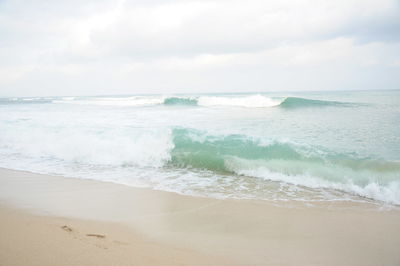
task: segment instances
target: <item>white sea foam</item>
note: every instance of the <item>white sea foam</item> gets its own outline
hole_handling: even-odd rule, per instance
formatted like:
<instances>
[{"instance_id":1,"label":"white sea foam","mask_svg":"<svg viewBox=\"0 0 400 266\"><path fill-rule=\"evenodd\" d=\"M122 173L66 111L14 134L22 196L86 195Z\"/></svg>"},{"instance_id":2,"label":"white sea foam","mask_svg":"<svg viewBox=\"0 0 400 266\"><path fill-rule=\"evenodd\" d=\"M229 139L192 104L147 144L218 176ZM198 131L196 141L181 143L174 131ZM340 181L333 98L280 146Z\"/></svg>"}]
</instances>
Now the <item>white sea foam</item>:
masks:
<instances>
[{"instance_id":1,"label":"white sea foam","mask_svg":"<svg viewBox=\"0 0 400 266\"><path fill-rule=\"evenodd\" d=\"M250 95L252 96L236 97L225 97L207 96L199 97L198 101L198 105L203 106L230 106L243 107L252 108L271 107L279 105L281 101L272 99L268 97L260 95Z\"/></svg>"},{"instance_id":2,"label":"white sea foam","mask_svg":"<svg viewBox=\"0 0 400 266\"><path fill-rule=\"evenodd\" d=\"M118 166L128 165L146 167L162 167L170 158L170 151L173 147L171 132L168 130L161 131L145 130L134 132L109 129L102 132L97 132L90 129L65 128L61 130L58 128L33 128L27 129L23 127L3 127L0 137L0 147L3 153L8 151L13 154L18 153L22 155L43 160L48 160L61 161L71 164L101 165L105 166L109 165Z\"/></svg>"},{"instance_id":3,"label":"white sea foam","mask_svg":"<svg viewBox=\"0 0 400 266\"><path fill-rule=\"evenodd\" d=\"M62 97L62 101L71 101L75 100L75 97Z\"/></svg>"},{"instance_id":4,"label":"white sea foam","mask_svg":"<svg viewBox=\"0 0 400 266\"><path fill-rule=\"evenodd\" d=\"M175 145L173 141L174 137L171 130L150 130L128 131L111 129L101 132L73 128L60 130L56 129L40 128L24 130L9 127L0 133L0 140L3 156L1 166L10 167L17 165L15 161L23 161L28 159L19 169L48 173L65 173L72 176L84 177L88 176L95 179L111 181L124 184L147 185L183 193L200 191L220 196L224 193L233 197L252 197L247 188L248 184L236 177L222 177L211 171L201 171L178 169L167 172L159 168L165 167L171 159L171 155ZM390 203L400 204L400 182L395 180L384 183L372 180L359 184L356 180L365 180L365 176L373 177L376 173L355 171L350 168L299 161L275 160L250 160L227 156L224 160L226 169L238 175L259 178L265 180L283 182L297 187L302 186L313 189L331 189L338 190L368 198ZM190 133L186 135L196 142L204 143L206 136ZM66 169L79 166L92 171L72 172ZM127 179L126 167L135 167L129 171L136 176L134 180ZM14 154L22 154L24 159L18 158L13 161ZM92 172L99 169L109 169L104 172ZM231 190L232 186L236 187L233 194ZM269 147L264 142L261 147Z\"/></svg>"},{"instance_id":5,"label":"white sea foam","mask_svg":"<svg viewBox=\"0 0 400 266\"><path fill-rule=\"evenodd\" d=\"M400 204L400 181L396 180L390 181L385 184L381 182L371 180L356 184L357 180L362 179L361 175L367 175L374 176L374 173L359 173L350 169L342 169L337 166L335 168L318 165L310 165L306 167L295 162L285 162L281 163L261 161L253 161L235 158L231 158L225 161L227 168L239 175L261 178L265 180L283 182L297 186L302 186L315 189L332 189L342 191L371 199L394 204ZM290 165L291 170L284 169Z\"/></svg>"},{"instance_id":6,"label":"white sea foam","mask_svg":"<svg viewBox=\"0 0 400 266\"><path fill-rule=\"evenodd\" d=\"M23 101L30 101L39 100L42 98L36 97L32 98L22 98Z\"/></svg>"},{"instance_id":7,"label":"white sea foam","mask_svg":"<svg viewBox=\"0 0 400 266\"><path fill-rule=\"evenodd\" d=\"M221 106L242 107L253 108L272 107L280 104L282 100L276 100L259 94L255 95L238 97L206 96L196 97L191 96L185 97L175 97L181 99L187 99L193 101L197 101L197 105L202 106ZM104 97L80 99L77 99L73 97L65 97L60 100L54 100L53 103L63 103L85 105L115 106L147 106L163 104L168 97L164 96L136 96L132 97Z\"/></svg>"},{"instance_id":8,"label":"white sea foam","mask_svg":"<svg viewBox=\"0 0 400 266\"><path fill-rule=\"evenodd\" d=\"M111 106L119 106L123 107L134 106L148 106L162 104L165 98L161 97L142 97L139 96L135 97L130 97L120 98L116 97L102 98L77 99L68 99L56 100L52 102L55 103L76 104L79 105L88 105Z\"/></svg>"}]
</instances>

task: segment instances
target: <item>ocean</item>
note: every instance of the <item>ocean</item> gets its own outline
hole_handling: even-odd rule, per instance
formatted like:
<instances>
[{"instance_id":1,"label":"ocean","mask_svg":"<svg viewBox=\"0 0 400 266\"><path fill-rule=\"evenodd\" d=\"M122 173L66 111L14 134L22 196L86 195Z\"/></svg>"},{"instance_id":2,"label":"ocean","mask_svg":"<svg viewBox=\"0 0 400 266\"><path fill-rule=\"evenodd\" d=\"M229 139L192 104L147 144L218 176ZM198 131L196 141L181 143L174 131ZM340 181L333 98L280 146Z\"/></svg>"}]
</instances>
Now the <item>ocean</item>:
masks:
<instances>
[{"instance_id":1,"label":"ocean","mask_svg":"<svg viewBox=\"0 0 400 266\"><path fill-rule=\"evenodd\" d=\"M337 201L373 202L379 204L400 204L400 91L342 91L338 92L280 92L237 94L214 94L130 95L120 96L0 98L0 167L75 178L91 179L205 197L267 200L275 202L300 201L304 202Z\"/></svg>"}]
</instances>

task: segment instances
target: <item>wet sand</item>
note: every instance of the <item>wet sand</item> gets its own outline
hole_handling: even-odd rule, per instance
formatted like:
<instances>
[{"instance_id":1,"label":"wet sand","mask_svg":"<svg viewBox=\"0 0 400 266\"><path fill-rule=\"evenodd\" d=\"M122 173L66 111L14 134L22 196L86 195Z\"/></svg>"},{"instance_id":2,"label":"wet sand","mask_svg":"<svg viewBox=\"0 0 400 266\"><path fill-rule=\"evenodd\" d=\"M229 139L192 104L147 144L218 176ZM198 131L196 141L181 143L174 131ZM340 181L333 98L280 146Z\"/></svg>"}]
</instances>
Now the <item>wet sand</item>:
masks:
<instances>
[{"instance_id":1,"label":"wet sand","mask_svg":"<svg viewBox=\"0 0 400 266\"><path fill-rule=\"evenodd\" d=\"M400 265L400 211L390 207L378 207L374 204L342 202L320 203L310 207L304 204L289 202L275 205L270 202L250 200L223 200L193 197L96 181L58 177L4 169L0 169L0 265L215 265Z\"/></svg>"}]
</instances>

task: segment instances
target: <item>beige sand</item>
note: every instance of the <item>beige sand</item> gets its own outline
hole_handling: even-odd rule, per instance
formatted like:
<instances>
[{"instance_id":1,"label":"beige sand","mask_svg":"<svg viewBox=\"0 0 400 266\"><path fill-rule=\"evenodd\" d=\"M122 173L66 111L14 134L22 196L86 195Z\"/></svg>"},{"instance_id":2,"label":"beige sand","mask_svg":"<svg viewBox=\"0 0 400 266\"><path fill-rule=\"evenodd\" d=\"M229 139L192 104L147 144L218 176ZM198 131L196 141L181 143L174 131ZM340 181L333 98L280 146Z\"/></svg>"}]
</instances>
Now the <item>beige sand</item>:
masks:
<instances>
[{"instance_id":1,"label":"beige sand","mask_svg":"<svg viewBox=\"0 0 400 266\"><path fill-rule=\"evenodd\" d=\"M400 265L400 212L395 209L380 209L371 204L337 203L325 203L310 207L294 203L277 206L267 202L242 200L220 200L192 197L145 189L139 189L108 183L49 176L0 169L0 202L6 206L1 209L0 265L30 265L35 263L39 265L76 265L78 261L83 265L113 264L118 265L166 265L170 264L197 265L227 264L254 265Z\"/></svg>"},{"instance_id":2,"label":"beige sand","mask_svg":"<svg viewBox=\"0 0 400 266\"><path fill-rule=\"evenodd\" d=\"M64 218L50 217L34 215L5 207L0 207L0 226L1 230L0 245L0 265L227 265L231 264L215 256L207 256L199 252L183 248L179 248L147 240L142 236L119 224L105 223Z\"/></svg>"}]
</instances>

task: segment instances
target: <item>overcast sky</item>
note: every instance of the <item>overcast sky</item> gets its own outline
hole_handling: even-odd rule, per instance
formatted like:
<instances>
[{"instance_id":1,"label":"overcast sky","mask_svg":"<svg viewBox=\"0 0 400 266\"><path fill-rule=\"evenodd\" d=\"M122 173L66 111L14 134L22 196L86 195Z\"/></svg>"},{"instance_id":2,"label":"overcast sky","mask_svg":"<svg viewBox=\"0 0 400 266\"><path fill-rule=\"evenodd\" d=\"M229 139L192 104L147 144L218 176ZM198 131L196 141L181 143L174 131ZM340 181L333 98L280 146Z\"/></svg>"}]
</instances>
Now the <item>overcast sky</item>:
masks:
<instances>
[{"instance_id":1,"label":"overcast sky","mask_svg":"<svg viewBox=\"0 0 400 266\"><path fill-rule=\"evenodd\" d=\"M0 0L0 96L92 95L109 94L166 93L233 92L294 90L393 89L400 89L400 0L256 0L238 1L218 0L214 1L148 0L70 0L66 1L48 0Z\"/></svg>"}]
</instances>

